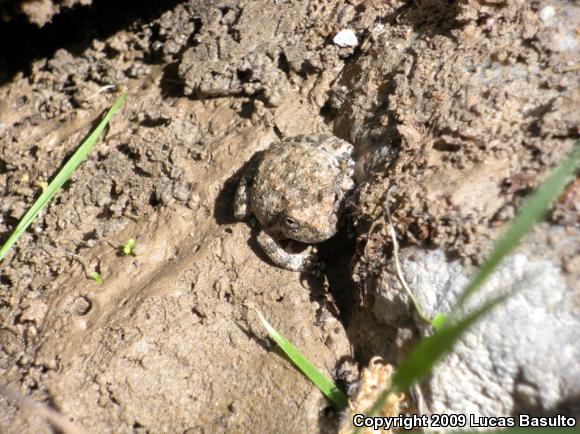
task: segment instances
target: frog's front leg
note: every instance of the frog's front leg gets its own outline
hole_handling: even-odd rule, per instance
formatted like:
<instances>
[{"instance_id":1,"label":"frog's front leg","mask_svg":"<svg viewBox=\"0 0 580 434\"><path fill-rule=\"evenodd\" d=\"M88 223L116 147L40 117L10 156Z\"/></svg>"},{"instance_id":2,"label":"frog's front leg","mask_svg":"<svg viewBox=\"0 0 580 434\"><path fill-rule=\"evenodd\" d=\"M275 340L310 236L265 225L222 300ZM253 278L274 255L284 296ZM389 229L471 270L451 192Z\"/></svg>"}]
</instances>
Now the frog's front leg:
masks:
<instances>
[{"instance_id":1,"label":"frog's front leg","mask_svg":"<svg viewBox=\"0 0 580 434\"><path fill-rule=\"evenodd\" d=\"M234 201L234 215L237 220L244 220L248 218L251 214L251 205L250 201L251 189L251 181L247 176L243 176L238 185L235 196Z\"/></svg>"},{"instance_id":2,"label":"frog's front leg","mask_svg":"<svg viewBox=\"0 0 580 434\"><path fill-rule=\"evenodd\" d=\"M273 237L263 230L261 230L257 237L258 243L271 260L277 265L283 268L294 271L316 271L316 269L321 267L321 263L316 261L316 248L310 248L300 253L290 253L283 249L281 245Z\"/></svg>"},{"instance_id":3,"label":"frog's front leg","mask_svg":"<svg viewBox=\"0 0 580 434\"><path fill-rule=\"evenodd\" d=\"M256 172L260 154L256 154L246 165L246 167L238 184L235 195L234 202L234 215L237 220L245 220L252 214L251 209L251 193L253 180Z\"/></svg>"}]
</instances>

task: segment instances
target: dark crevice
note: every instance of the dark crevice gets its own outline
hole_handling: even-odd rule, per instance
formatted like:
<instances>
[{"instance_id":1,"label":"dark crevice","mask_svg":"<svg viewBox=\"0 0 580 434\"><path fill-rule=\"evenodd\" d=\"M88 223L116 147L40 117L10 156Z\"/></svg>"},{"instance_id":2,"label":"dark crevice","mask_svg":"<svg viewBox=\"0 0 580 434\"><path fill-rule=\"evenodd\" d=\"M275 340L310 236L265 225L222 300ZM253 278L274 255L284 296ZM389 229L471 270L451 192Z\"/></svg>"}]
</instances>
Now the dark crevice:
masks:
<instances>
[{"instance_id":1,"label":"dark crevice","mask_svg":"<svg viewBox=\"0 0 580 434\"><path fill-rule=\"evenodd\" d=\"M119 8L119 2L114 0L93 0L90 7L85 6L65 9L54 17L51 22L41 28L27 21L25 16L20 16L9 22L0 24L0 85L10 81L18 72L22 72L25 76L31 73L31 64L38 59L52 57L57 50L63 48L77 56L88 48L95 39L105 39L113 34L134 24L151 21L183 1L177 0L127 0L123 2L123 8Z\"/></svg>"},{"instance_id":2,"label":"dark crevice","mask_svg":"<svg viewBox=\"0 0 580 434\"><path fill-rule=\"evenodd\" d=\"M430 36L438 34L452 38L451 30L461 27L461 23L457 22L456 17L458 15L460 2L456 0L425 0L420 2L410 1L405 3L391 13L385 16L381 21L382 24L399 25L404 24L411 25L418 33Z\"/></svg>"},{"instance_id":3,"label":"dark crevice","mask_svg":"<svg viewBox=\"0 0 580 434\"><path fill-rule=\"evenodd\" d=\"M163 126L167 126L171 123L171 119L169 118L160 117L156 118L152 118L147 115L143 121L139 122L141 126L149 128L153 128Z\"/></svg>"},{"instance_id":4,"label":"dark crevice","mask_svg":"<svg viewBox=\"0 0 580 434\"><path fill-rule=\"evenodd\" d=\"M155 208L159 207L161 204L161 202L158 196L155 192L152 192L149 199L149 205Z\"/></svg>"},{"instance_id":5,"label":"dark crevice","mask_svg":"<svg viewBox=\"0 0 580 434\"><path fill-rule=\"evenodd\" d=\"M7 161L0 158L0 175L7 173L12 170L16 170L14 169L10 169L9 166L11 166Z\"/></svg>"},{"instance_id":6,"label":"dark crevice","mask_svg":"<svg viewBox=\"0 0 580 434\"><path fill-rule=\"evenodd\" d=\"M237 69L236 73L237 79L241 82L239 83L243 83L247 82L251 80L253 75L253 70L250 68L246 69Z\"/></svg>"},{"instance_id":7,"label":"dark crevice","mask_svg":"<svg viewBox=\"0 0 580 434\"><path fill-rule=\"evenodd\" d=\"M13 284L12 280L11 279L8 275L4 274L0 274L0 285L5 285L9 287Z\"/></svg>"},{"instance_id":8,"label":"dark crevice","mask_svg":"<svg viewBox=\"0 0 580 434\"><path fill-rule=\"evenodd\" d=\"M287 77L289 77L290 71L288 60L286 56L283 52L281 52L278 57L278 61L277 65L278 69L279 69L285 73Z\"/></svg>"},{"instance_id":9,"label":"dark crevice","mask_svg":"<svg viewBox=\"0 0 580 434\"><path fill-rule=\"evenodd\" d=\"M96 230L92 230L88 232L84 234L83 233L82 240L85 241L94 240L98 238L98 235Z\"/></svg>"},{"instance_id":10,"label":"dark crevice","mask_svg":"<svg viewBox=\"0 0 580 434\"><path fill-rule=\"evenodd\" d=\"M255 110L254 103L252 100L247 100L249 101L244 101L241 105L241 109L239 113L239 116L244 119L251 119L252 116Z\"/></svg>"},{"instance_id":11,"label":"dark crevice","mask_svg":"<svg viewBox=\"0 0 580 434\"><path fill-rule=\"evenodd\" d=\"M241 40L241 36L237 25L242 14L242 10L237 10L234 20L229 24L227 29L227 33L234 41L239 43ZM227 7L221 9L223 16L225 16L231 9Z\"/></svg>"},{"instance_id":12,"label":"dark crevice","mask_svg":"<svg viewBox=\"0 0 580 434\"><path fill-rule=\"evenodd\" d=\"M184 86L183 81L180 77L178 72L179 68L179 60L168 64L163 70L162 77L160 82L161 92L164 97L179 97L183 96L184 92Z\"/></svg>"},{"instance_id":13,"label":"dark crevice","mask_svg":"<svg viewBox=\"0 0 580 434\"><path fill-rule=\"evenodd\" d=\"M328 280L329 288L333 300L337 307L340 321L347 327L353 309L358 303L358 294L356 286L353 280L350 265L350 258L354 257L355 245L355 239L348 237L345 230L341 230L339 233L329 240L317 246L319 256L325 265L324 274Z\"/></svg>"}]
</instances>

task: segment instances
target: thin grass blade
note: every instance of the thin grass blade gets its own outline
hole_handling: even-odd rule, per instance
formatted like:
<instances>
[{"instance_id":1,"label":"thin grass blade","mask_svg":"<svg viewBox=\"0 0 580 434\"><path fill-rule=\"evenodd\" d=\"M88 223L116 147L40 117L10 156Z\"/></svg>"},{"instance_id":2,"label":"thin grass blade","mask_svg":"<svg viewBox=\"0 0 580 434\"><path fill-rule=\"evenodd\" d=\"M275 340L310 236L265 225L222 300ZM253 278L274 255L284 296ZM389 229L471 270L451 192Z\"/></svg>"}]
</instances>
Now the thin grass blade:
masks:
<instances>
[{"instance_id":1,"label":"thin grass blade","mask_svg":"<svg viewBox=\"0 0 580 434\"><path fill-rule=\"evenodd\" d=\"M547 212L551 203L560 193L568 181L569 176L577 169L580 159L580 139L575 145L571 153L537 189L535 193L523 205L520 211L505 233L497 242L493 251L464 290L456 305L456 310L460 308L465 302L489 276L502 260L506 256L514 249L524 236Z\"/></svg>"},{"instance_id":2,"label":"thin grass blade","mask_svg":"<svg viewBox=\"0 0 580 434\"><path fill-rule=\"evenodd\" d=\"M454 345L465 332L478 320L485 315L497 305L504 301L510 295L504 295L495 298L487 302L455 323L448 322L432 335L421 340L417 346L407 355L396 371L393 377L392 383L394 387L401 391L406 390L429 373L434 365L448 352L452 349Z\"/></svg>"},{"instance_id":3,"label":"thin grass blade","mask_svg":"<svg viewBox=\"0 0 580 434\"><path fill-rule=\"evenodd\" d=\"M278 345L301 372L337 407L341 409L346 407L348 402L346 395L330 380L323 374L302 355L299 350L280 334L271 326L256 308L257 315L270 336Z\"/></svg>"},{"instance_id":4,"label":"thin grass blade","mask_svg":"<svg viewBox=\"0 0 580 434\"><path fill-rule=\"evenodd\" d=\"M113 115L121 106L125 99L126 94L122 94L109 110L98 125L82 144L78 148L65 164L23 217L0 249L0 260L1 262L7 252L26 230L39 213L54 196L75 170L87 156Z\"/></svg>"}]
</instances>

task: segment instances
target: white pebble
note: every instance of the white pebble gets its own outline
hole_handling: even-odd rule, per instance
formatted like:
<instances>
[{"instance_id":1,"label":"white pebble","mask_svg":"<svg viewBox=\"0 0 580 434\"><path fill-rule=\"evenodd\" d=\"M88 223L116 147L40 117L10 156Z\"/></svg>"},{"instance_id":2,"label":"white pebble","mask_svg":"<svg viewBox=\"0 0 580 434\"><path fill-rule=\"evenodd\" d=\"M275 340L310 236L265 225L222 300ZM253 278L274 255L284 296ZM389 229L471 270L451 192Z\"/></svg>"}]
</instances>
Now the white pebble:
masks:
<instances>
[{"instance_id":1,"label":"white pebble","mask_svg":"<svg viewBox=\"0 0 580 434\"><path fill-rule=\"evenodd\" d=\"M552 18L555 14L555 10L553 6L549 5L540 10L539 15L540 18L544 24L549 24Z\"/></svg>"},{"instance_id":2,"label":"white pebble","mask_svg":"<svg viewBox=\"0 0 580 434\"><path fill-rule=\"evenodd\" d=\"M337 33L333 39L333 42L340 47L356 47L358 44L358 40L353 30L349 29L344 29Z\"/></svg>"}]
</instances>

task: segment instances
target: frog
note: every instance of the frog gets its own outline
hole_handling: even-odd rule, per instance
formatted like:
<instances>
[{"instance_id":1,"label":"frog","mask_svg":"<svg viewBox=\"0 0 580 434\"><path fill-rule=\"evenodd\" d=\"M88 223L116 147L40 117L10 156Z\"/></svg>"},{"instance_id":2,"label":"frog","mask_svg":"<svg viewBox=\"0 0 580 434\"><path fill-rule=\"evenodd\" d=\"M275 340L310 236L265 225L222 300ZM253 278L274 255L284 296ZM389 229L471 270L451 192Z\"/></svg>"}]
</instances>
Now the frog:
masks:
<instances>
[{"instance_id":1,"label":"frog","mask_svg":"<svg viewBox=\"0 0 580 434\"><path fill-rule=\"evenodd\" d=\"M354 178L354 145L329 133L317 133L296 136L279 140L271 145L249 164L239 181L234 200L234 216L239 220L246 220L253 216L258 224L257 243L275 265L293 271L310 271L321 269L323 265L318 259L315 245L327 240L336 234L343 224L345 209L356 185ZM290 251L281 244L286 240L307 244L307 248L300 252Z\"/></svg>"}]
</instances>

